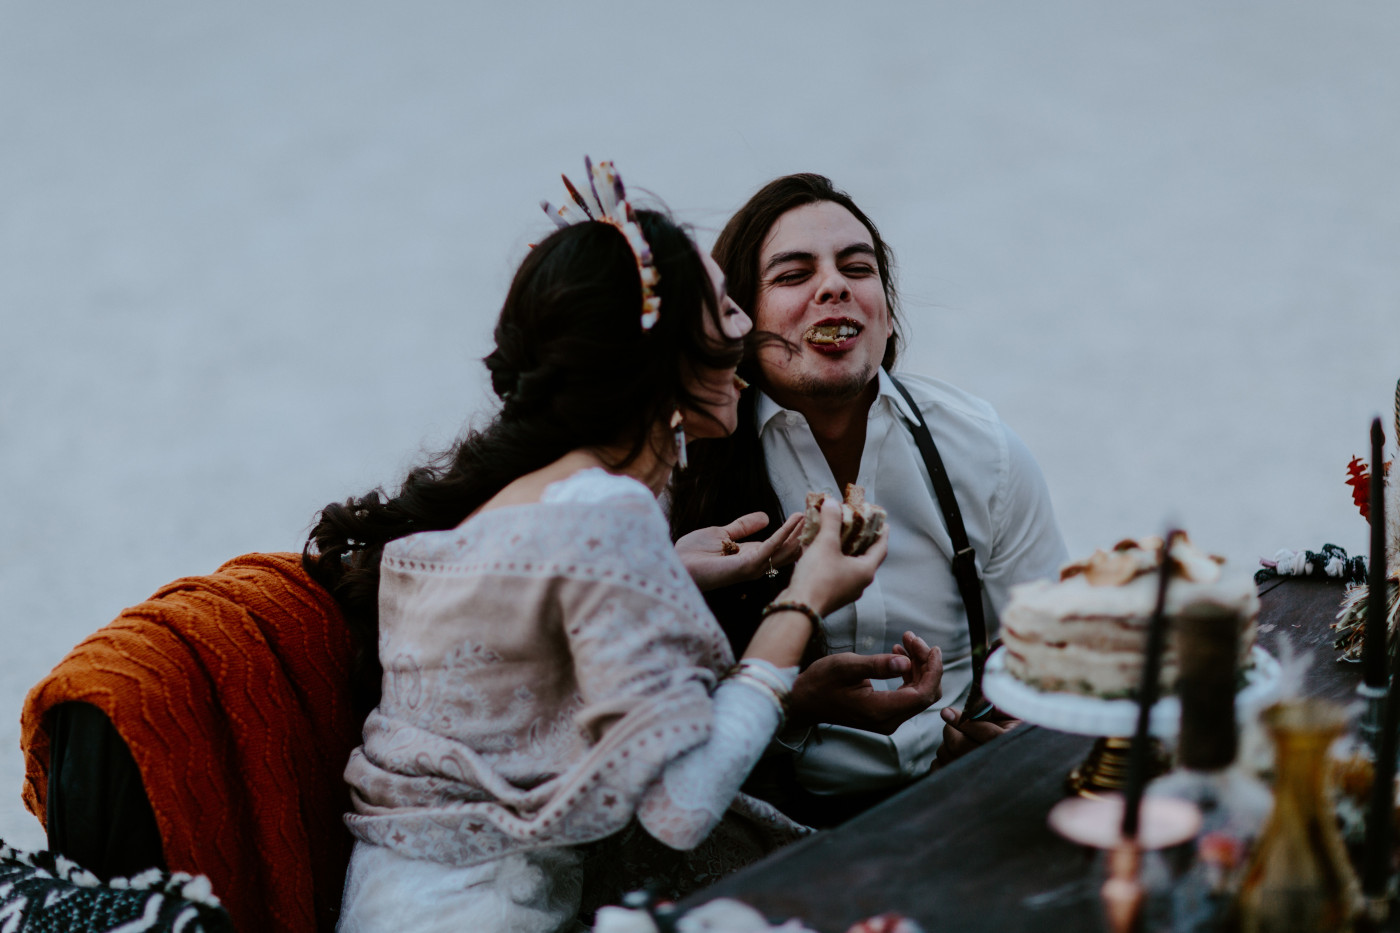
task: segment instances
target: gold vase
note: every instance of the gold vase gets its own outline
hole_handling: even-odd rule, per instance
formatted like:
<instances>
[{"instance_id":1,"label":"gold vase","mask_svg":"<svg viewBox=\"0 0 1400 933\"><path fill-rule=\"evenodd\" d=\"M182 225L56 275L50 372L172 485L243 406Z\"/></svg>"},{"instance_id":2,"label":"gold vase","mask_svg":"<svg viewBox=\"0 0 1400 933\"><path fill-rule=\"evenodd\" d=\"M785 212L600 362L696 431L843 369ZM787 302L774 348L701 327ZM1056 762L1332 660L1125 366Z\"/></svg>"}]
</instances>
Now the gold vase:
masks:
<instances>
[{"instance_id":1,"label":"gold vase","mask_svg":"<svg viewBox=\"0 0 1400 933\"><path fill-rule=\"evenodd\" d=\"M1237 905L1238 929L1243 933L1351 931L1362 904L1359 885L1351 867L1328 798L1326 786L1326 753L1332 742L1346 730L1346 717L1339 704L1314 699L1280 703L1265 711L1262 718L1276 746L1274 809L1265 825L1244 878Z\"/></svg>"}]
</instances>

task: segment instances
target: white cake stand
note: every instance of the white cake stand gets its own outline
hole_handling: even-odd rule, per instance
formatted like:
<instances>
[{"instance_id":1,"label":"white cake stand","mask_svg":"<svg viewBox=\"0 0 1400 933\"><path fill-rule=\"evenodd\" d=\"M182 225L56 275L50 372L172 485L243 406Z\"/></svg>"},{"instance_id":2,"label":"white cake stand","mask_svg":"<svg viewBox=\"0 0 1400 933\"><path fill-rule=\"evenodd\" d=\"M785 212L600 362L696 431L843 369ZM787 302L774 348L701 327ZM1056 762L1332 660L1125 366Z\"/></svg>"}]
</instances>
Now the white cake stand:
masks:
<instances>
[{"instance_id":1,"label":"white cake stand","mask_svg":"<svg viewBox=\"0 0 1400 933\"><path fill-rule=\"evenodd\" d=\"M1125 781L1127 749L1137 724L1138 704L1132 699L1108 700L1062 692L1044 692L1015 678L1006 670L1006 649L1002 646L987 658L982 687L987 698L1001 710L1025 721L1061 732L1099 737L1088 758L1069 775L1067 783L1071 791L1088 796L1121 789ZM1278 699L1281 669L1277 660L1257 645L1249 652L1252 664L1245 674L1245 684L1236 695L1236 714L1241 720ZM1149 733L1162 740L1176 736L1180 716L1180 703L1175 695L1160 697L1149 715Z\"/></svg>"}]
</instances>

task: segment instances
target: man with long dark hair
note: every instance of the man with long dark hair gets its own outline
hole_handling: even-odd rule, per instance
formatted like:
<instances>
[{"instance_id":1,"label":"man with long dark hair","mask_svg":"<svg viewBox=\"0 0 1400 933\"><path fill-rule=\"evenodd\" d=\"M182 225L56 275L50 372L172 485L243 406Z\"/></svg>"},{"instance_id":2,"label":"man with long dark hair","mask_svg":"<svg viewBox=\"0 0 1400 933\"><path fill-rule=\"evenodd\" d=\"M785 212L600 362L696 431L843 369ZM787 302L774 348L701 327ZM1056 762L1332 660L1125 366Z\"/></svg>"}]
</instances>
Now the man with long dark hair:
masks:
<instances>
[{"instance_id":1,"label":"man with long dark hair","mask_svg":"<svg viewBox=\"0 0 1400 933\"><path fill-rule=\"evenodd\" d=\"M905 374L891 377L900 344L892 258L875 225L846 194L817 174L779 177L756 193L725 226L713 250L735 299L755 314L753 350L739 371L760 390L741 401L739 427L728 439L697 446L691 469L676 478L670 505L673 537L723 524L739 513L764 513L772 530L803 505L807 491L838 493L854 482L889 513L890 556L863 597L825 621L829 652L806 668L791 696L790 755L774 755L764 792L799 819L818 825L834 823L901 788L934 766L1000 734L1013 723L993 711L973 721L986 705L962 714L972 685L973 645L966 600L992 631L1011 584L1053 574L1067 557L1043 478L1030 453L987 404L943 382ZM763 607L786 579L783 570L706 594L736 648L745 644ZM944 465L967 542L961 545L933 484L934 467L915 436L922 421ZM961 586L952 569L960 550L972 573ZM732 527L750 531L763 520L751 518Z\"/></svg>"}]
</instances>

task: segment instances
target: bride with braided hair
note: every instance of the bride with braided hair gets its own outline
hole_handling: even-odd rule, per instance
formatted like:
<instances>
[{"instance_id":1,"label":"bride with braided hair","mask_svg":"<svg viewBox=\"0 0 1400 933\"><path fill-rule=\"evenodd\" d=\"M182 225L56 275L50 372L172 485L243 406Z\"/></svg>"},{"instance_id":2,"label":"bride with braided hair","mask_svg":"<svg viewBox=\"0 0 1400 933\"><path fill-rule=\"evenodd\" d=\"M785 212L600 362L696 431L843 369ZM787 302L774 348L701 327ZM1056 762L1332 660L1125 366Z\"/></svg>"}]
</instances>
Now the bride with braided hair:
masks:
<instances>
[{"instance_id":1,"label":"bride with braided hair","mask_svg":"<svg viewBox=\"0 0 1400 933\"><path fill-rule=\"evenodd\" d=\"M308 568L336 597L364 647L358 692L365 709L364 741L345 769L355 807L346 820L356 839L339 929L564 931L644 880L664 897L678 897L808 831L738 789L779 727L798 661L822 616L859 596L886 553L883 537L859 558L842 555L834 506L739 662L675 550L658 500L691 441L727 435L734 427L741 383L735 373L752 322L725 294L723 275L665 212L632 209L611 165L602 162L562 208L547 207L561 228L532 249L513 278L486 362L502 406L493 420L434 461L413 470L393 496L377 491L323 509L303 556ZM796 550L794 524L766 542L724 548L736 578Z\"/></svg>"}]
</instances>

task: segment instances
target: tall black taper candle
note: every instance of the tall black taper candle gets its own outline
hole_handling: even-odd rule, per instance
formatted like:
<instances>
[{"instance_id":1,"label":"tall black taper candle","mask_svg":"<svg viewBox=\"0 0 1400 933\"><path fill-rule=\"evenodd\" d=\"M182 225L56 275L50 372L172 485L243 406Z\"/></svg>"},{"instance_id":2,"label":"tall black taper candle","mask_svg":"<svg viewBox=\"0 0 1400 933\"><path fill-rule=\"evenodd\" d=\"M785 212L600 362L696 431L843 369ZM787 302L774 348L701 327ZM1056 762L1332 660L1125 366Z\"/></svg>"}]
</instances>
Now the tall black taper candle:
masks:
<instances>
[{"instance_id":1,"label":"tall black taper candle","mask_svg":"<svg viewBox=\"0 0 1400 933\"><path fill-rule=\"evenodd\" d=\"M1165 602L1171 570L1171 550L1179 531L1170 528L1163 540L1158 570L1159 576L1156 601L1148 629L1138 699L1138 717L1129 752L1120 839L1110 854L1110 874L1101 891L1111 933L1126 933L1137 928L1143 902L1143 887L1139 878L1141 849L1137 840L1143 794L1147 780L1150 739L1150 713L1158 697L1161 662L1166 636Z\"/></svg>"},{"instance_id":2,"label":"tall black taper candle","mask_svg":"<svg viewBox=\"0 0 1400 933\"><path fill-rule=\"evenodd\" d=\"M1147 779L1151 739L1149 733L1150 713L1158 698L1162 656L1164 652L1167 628L1165 606L1168 583L1171 573L1171 549L1180 532L1173 528L1164 537L1159 568L1158 590L1153 614L1148 629L1138 701L1138 715L1135 732L1130 748L1126 780L1122 835L1127 840L1134 840L1138 832L1140 806Z\"/></svg>"},{"instance_id":3,"label":"tall black taper candle","mask_svg":"<svg viewBox=\"0 0 1400 933\"><path fill-rule=\"evenodd\" d=\"M1390 689L1386 698L1384 714L1375 747L1374 779L1367 820L1362 885L1373 919L1384 919L1386 913L1392 846L1391 830L1394 808L1394 784L1400 711L1400 691L1395 690L1395 680L1390 677ZM1371 426L1372 445L1370 503L1371 542L1365 646L1366 683L1373 686L1373 665L1380 666L1379 685L1385 685L1392 667L1388 654L1388 594L1386 549L1385 474L1383 456L1384 434L1378 417Z\"/></svg>"},{"instance_id":4,"label":"tall black taper candle","mask_svg":"<svg viewBox=\"0 0 1400 933\"><path fill-rule=\"evenodd\" d=\"M1385 472L1383 456L1384 436L1380 418L1374 418L1371 428L1370 529L1370 560L1368 577L1369 593L1364 638L1363 664L1365 683L1373 687L1385 687L1389 670L1386 591L1385 508L1384 500Z\"/></svg>"}]
</instances>

